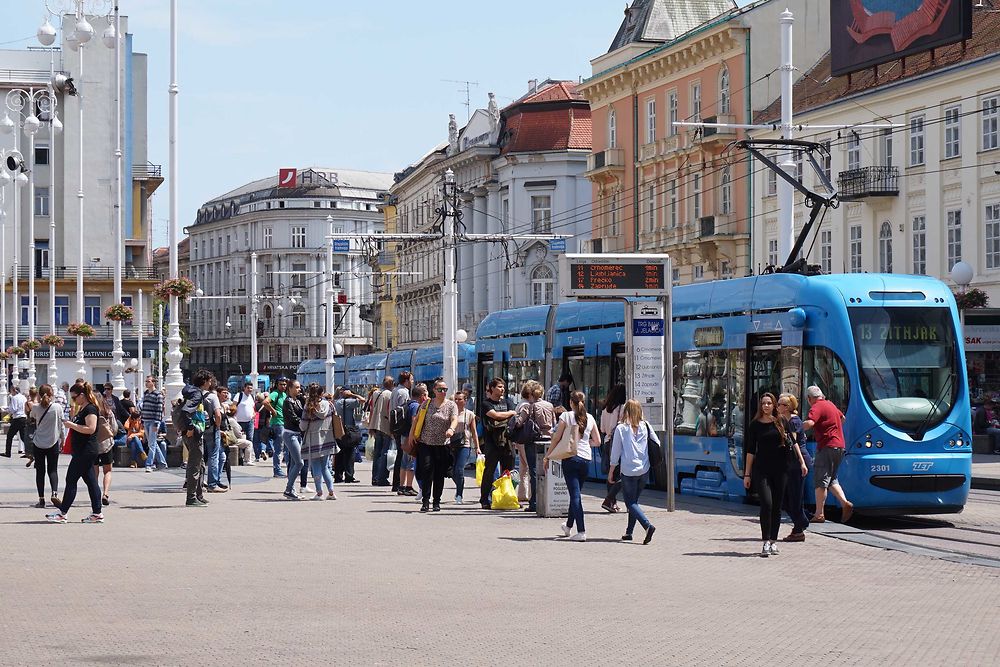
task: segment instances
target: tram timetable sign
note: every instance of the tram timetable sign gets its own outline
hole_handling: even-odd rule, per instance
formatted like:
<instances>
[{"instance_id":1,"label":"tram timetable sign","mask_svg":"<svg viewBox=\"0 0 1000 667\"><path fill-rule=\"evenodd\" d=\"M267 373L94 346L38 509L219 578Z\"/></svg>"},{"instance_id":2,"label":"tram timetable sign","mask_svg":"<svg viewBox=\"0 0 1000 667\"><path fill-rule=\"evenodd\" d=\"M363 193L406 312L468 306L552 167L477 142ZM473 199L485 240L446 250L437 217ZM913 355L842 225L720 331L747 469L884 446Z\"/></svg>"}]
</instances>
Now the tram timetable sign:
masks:
<instances>
[{"instance_id":1,"label":"tram timetable sign","mask_svg":"<svg viewBox=\"0 0 1000 667\"><path fill-rule=\"evenodd\" d=\"M665 255L604 255L600 254L561 256L562 296L580 298L592 297L603 298L651 296L658 297L668 296L670 287L669 260Z\"/></svg>"}]
</instances>

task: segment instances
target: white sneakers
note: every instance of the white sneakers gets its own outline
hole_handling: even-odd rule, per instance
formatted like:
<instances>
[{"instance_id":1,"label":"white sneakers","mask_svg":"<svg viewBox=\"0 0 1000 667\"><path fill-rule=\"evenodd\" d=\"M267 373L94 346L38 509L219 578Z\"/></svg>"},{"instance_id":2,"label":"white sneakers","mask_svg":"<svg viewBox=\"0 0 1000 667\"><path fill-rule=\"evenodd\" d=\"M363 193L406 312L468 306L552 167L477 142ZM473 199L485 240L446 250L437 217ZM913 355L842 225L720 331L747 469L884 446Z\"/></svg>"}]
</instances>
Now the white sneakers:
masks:
<instances>
[{"instance_id":1,"label":"white sneakers","mask_svg":"<svg viewBox=\"0 0 1000 667\"><path fill-rule=\"evenodd\" d=\"M586 542L586 532L578 532L569 538L569 541L580 542Z\"/></svg>"},{"instance_id":2,"label":"white sneakers","mask_svg":"<svg viewBox=\"0 0 1000 667\"><path fill-rule=\"evenodd\" d=\"M765 558L771 555L778 555L779 553L776 543L771 541L764 541L760 555L760 556Z\"/></svg>"},{"instance_id":3,"label":"white sneakers","mask_svg":"<svg viewBox=\"0 0 1000 667\"><path fill-rule=\"evenodd\" d=\"M567 524L563 523L560 527L563 533L564 538L565 537L569 537L571 533L571 529Z\"/></svg>"}]
</instances>

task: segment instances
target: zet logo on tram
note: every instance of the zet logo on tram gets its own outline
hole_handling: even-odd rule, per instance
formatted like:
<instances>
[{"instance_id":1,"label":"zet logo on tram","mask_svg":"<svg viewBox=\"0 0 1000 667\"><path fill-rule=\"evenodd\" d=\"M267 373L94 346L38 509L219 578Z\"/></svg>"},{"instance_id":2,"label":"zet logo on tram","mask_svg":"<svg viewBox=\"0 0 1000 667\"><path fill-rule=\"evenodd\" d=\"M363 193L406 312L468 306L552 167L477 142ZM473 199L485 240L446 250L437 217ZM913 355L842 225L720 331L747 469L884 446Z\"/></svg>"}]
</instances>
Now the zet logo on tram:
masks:
<instances>
[{"instance_id":1,"label":"zet logo on tram","mask_svg":"<svg viewBox=\"0 0 1000 667\"><path fill-rule=\"evenodd\" d=\"M912 463L912 470L915 472L925 472L930 470L933 466L935 462L922 461L918 461Z\"/></svg>"}]
</instances>

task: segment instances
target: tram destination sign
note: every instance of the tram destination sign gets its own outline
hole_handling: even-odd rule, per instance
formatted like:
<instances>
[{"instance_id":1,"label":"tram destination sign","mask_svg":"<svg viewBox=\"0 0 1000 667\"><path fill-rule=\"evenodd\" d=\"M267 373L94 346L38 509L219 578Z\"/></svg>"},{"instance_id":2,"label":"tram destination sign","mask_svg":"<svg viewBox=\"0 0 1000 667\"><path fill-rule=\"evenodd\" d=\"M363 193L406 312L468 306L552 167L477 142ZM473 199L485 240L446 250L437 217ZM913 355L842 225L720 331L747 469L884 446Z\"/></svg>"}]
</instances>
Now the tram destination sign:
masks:
<instances>
[{"instance_id":1,"label":"tram destination sign","mask_svg":"<svg viewBox=\"0 0 1000 667\"><path fill-rule=\"evenodd\" d=\"M655 297L668 296L670 287L669 260L668 255L644 255L640 254L618 255L589 254L585 255L566 255L561 258L560 276L563 296L581 298L603 298L651 296Z\"/></svg>"}]
</instances>

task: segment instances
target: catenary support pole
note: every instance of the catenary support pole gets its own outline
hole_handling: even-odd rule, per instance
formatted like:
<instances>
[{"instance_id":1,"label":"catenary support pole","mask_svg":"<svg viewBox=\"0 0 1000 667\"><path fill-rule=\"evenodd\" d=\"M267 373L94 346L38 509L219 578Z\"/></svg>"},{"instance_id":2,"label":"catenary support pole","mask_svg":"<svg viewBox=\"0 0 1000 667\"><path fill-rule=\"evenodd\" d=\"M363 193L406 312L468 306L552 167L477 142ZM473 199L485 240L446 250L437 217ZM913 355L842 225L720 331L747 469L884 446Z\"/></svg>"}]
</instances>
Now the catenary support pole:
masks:
<instances>
[{"instance_id":1,"label":"catenary support pole","mask_svg":"<svg viewBox=\"0 0 1000 667\"><path fill-rule=\"evenodd\" d=\"M177 56L177 0L170 0L170 83L168 88L169 98L169 222L169 262L170 278L178 279L178 182L177 123L178 107ZM171 295L169 306L168 358L167 389L166 398L172 401L179 397L184 385L180 364L183 355L180 349L181 341L179 322L179 298Z\"/></svg>"},{"instance_id":2,"label":"catenary support pole","mask_svg":"<svg viewBox=\"0 0 1000 667\"><path fill-rule=\"evenodd\" d=\"M786 9L780 16L781 63L779 67L780 73L782 136L786 139L794 139L793 118L793 90L794 72L792 42L794 19L792 12ZM780 261L788 256L795 239L794 222L794 191L791 184L778 178L777 189L779 211L778 240L778 256ZM795 156L793 151L785 151L780 162L781 167L787 174L795 174Z\"/></svg>"}]
</instances>

